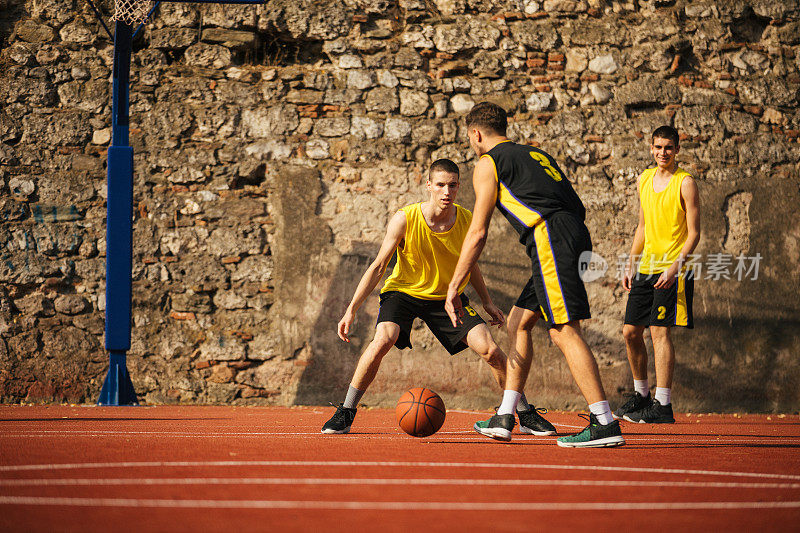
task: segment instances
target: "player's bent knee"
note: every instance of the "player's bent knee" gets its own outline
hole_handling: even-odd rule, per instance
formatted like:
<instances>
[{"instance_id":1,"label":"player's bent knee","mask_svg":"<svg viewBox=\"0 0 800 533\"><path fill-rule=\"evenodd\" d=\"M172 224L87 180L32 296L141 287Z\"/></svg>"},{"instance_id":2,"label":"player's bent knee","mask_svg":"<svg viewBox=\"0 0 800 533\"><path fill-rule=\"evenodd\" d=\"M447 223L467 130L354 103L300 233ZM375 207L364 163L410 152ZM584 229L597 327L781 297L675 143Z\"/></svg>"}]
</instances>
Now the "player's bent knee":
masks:
<instances>
[{"instance_id":1,"label":"player's bent knee","mask_svg":"<svg viewBox=\"0 0 800 533\"><path fill-rule=\"evenodd\" d=\"M643 338L643 328L642 328L628 324L623 325L622 333L623 337L627 342L637 341Z\"/></svg>"},{"instance_id":2,"label":"player's bent knee","mask_svg":"<svg viewBox=\"0 0 800 533\"><path fill-rule=\"evenodd\" d=\"M376 347L389 348L395 344L399 336L400 330L399 326L382 323L378 325L373 341L376 345Z\"/></svg>"},{"instance_id":3,"label":"player's bent knee","mask_svg":"<svg viewBox=\"0 0 800 533\"><path fill-rule=\"evenodd\" d=\"M489 366L500 369L504 369L506 365L506 359L504 354L500 348L496 344L492 343L488 350L486 354L483 354L483 357Z\"/></svg>"}]
</instances>

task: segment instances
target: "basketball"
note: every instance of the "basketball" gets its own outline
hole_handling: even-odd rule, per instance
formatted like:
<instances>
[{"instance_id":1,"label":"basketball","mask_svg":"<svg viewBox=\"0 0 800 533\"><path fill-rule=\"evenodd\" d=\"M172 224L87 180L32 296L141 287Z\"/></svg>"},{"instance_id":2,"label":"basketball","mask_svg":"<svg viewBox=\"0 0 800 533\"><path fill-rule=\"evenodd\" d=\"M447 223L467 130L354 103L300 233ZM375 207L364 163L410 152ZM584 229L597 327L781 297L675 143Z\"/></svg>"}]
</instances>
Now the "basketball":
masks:
<instances>
[{"instance_id":1,"label":"basketball","mask_svg":"<svg viewBox=\"0 0 800 533\"><path fill-rule=\"evenodd\" d=\"M437 432L445 422L446 411L444 403L440 396L430 389L418 387L407 390L399 399L396 406L396 420L401 429L411 436L418 437L427 437Z\"/></svg>"}]
</instances>

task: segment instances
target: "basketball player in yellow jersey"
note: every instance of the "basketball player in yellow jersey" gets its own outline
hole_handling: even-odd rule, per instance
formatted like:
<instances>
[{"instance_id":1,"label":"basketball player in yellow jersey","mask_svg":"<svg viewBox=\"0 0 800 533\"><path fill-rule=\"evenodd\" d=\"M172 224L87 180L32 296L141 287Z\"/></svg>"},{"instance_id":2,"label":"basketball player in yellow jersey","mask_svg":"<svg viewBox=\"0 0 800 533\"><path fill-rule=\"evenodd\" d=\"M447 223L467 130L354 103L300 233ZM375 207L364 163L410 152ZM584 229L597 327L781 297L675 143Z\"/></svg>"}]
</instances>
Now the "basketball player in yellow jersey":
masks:
<instances>
[{"instance_id":1,"label":"basketball player in yellow jersey","mask_svg":"<svg viewBox=\"0 0 800 533\"><path fill-rule=\"evenodd\" d=\"M639 220L623 278L623 287L630 292L626 308L623 330L627 353L634 381L634 391L626 402L614 413L616 417L639 423L674 423L671 395L675 354L670 332L673 326L693 327L692 307L693 283L692 271L685 268L686 259L694 251L700 237L699 195L695 182L689 173L677 166L676 157L679 150L679 133L671 126L663 126L653 131L651 151L656 163L656 167L645 170L637 181L640 203ZM655 398L651 398L647 373L647 353L642 334L646 327L650 328L654 349L656 380ZM633 274L634 260L642 254L637 273Z\"/></svg>"},{"instance_id":2,"label":"basketball player in yellow jersey","mask_svg":"<svg viewBox=\"0 0 800 533\"><path fill-rule=\"evenodd\" d=\"M457 263L462 244L472 218L471 213L454 202L460 184L458 166L450 160L440 158L431 165L426 186L430 194L428 201L406 206L396 213L389 222L386 235L376 258L361 278L350 304L338 325L338 336L349 343L348 335L356 312L381 279L392 256L397 252L397 263L382 288L375 337L360 357L344 401L322 428L322 433L337 434L348 433L355 417L358 402L376 375L383 357L393 345L401 349L411 347L410 334L414 318L422 319L452 356L468 346L487 361L496 380L502 389L505 385L506 357L493 340L486 324L470 306L467 298L462 292L469 281L477 292L494 326L504 323L504 315L492 302L477 264L458 287L458 295L467 315L461 324L453 326L444 308L444 300ZM536 435L553 435L556 429L539 414L546 411L529 405L523 395L516 405L521 432Z\"/></svg>"}]
</instances>

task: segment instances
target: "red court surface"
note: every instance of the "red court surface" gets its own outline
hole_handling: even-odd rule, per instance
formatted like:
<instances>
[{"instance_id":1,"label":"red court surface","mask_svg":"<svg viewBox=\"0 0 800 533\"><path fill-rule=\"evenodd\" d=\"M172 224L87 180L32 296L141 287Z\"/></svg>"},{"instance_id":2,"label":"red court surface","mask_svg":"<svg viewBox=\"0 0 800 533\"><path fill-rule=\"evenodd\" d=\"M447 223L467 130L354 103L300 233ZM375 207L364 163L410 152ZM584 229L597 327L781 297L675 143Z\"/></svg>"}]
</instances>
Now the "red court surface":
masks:
<instances>
[{"instance_id":1,"label":"red court surface","mask_svg":"<svg viewBox=\"0 0 800 533\"><path fill-rule=\"evenodd\" d=\"M610 449L565 449L555 446L555 437L516 435L510 444L488 440L470 430L473 422L489 414L449 410L443 429L427 439L408 437L395 426L393 411L361 409L350 435L322 435L319 428L332 413L333 408L157 407L42 407L0 406L0 531L416 531L687 531L800 531L800 416L679 415L674 426L623 423L627 446ZM585 424L575 413L549 413L560 434L574 432Z\"/></svg>"}]
</instances>

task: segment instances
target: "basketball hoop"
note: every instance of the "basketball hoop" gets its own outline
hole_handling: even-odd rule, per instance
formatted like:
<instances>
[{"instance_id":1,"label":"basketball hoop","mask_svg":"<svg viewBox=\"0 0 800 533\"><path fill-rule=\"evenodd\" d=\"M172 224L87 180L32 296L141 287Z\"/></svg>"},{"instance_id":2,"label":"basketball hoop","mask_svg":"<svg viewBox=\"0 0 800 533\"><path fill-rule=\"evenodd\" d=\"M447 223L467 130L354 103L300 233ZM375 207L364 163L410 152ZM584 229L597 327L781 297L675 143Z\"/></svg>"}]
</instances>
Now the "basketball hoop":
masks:
<instances>
[{"instance_id":1,"label":"basketball hoop","mask_svg":"<svg viewBox=\"0 0 800 533\"><path fill-rule=\"evenodd\" d=\"M123 22L131 25L131 26L143 23L145 22L154 2L150 0L115 0L115 13L111 16L111 20Z\"/></svg>"}]
</instances>

